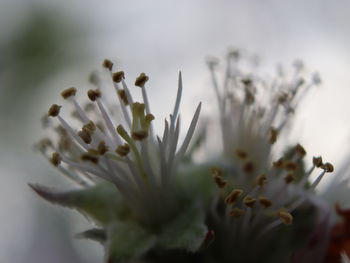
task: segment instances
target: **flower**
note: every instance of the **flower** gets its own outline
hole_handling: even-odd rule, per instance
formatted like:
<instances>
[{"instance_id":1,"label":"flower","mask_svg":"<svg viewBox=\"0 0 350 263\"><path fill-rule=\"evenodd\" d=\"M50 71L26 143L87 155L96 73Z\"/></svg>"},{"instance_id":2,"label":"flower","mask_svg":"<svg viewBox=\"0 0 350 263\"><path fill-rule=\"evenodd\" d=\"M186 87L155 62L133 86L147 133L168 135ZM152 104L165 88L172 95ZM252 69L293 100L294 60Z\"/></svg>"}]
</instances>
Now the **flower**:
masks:
<instances>
[{"instance_id":1,"label":"flower","mask_svg":"<svg viewBox=\"0 0 350 263\"><path fill-rule=\"evenodd\" d=\"M170 116L170 123L166 119L163 136L156 136L152 124L155 118L151 113L146 87L148 76L142 72L136 80L134 85L141 89L143 103L135 102L125 81L124 71L112 73L113 63L106 59L103 64L105 69L103 73L93 73L91 80L98 89L91 89L86 93L91 102L83 108L76 99L77 89L69 88L60 93L62 97L74 106L74 116L81 122L81 129L75 129L60 113L62 107L54 103L48 110L48 117L57 118L59 125L56 129L59 139L56 145L49 139L42 140L39 144L39 148L45 157L66 176L83 188L66 192L61 192L38 185L30 185L40 196L49 201L78 209L94 220L100 228L86 231L79 236L89 238L102 242L106 250L106 262L118 262L142 255L154 246L185 249L194 251L199 248L205 237L204 213L198 210L199 205L197 200L189 200L187 186L180 183L178 177L183 159L192 137L200 114L201 103L197 108L183 142L179 145L180 123L179 112L182 90L182 77L179 73L177 96L173 112ZM104 74L109 75L119 100L119 112L123 117L118 126L110 113L115 106L107 107L104 102L103 95L107 86L103 81Z\"/></svg>"},{"instance_id":2,"label":"flower","mask_svg":"<svg viewBox=\"0 0 350 263\"><path fill-rule=\"evenodd\" d=\"M331 173L334 169L330 163L324 163L321 157L314 157L312 167L306 171L303 159L307 151L299 144L286 150L283 156L273 161L274 154L272 149L283 130L290 121L291 114L295 112L300 101L307 91L314 85L320 82L317 74L312 77L311 82L307 82L301 75L302 71L302 64L297 62L294 66L294 74L290 80L282 73L270 84L253 72L244 72L241 67L242 61L240 53L232 50L227 57L227 64L222 89L220 89L215 70L218 62L211 59L208 63L219 107L219 117L223 143L221 164L222 168L214 167L212 171L214 180L220 190L216 201L213 205L210 228L216 232L216 241L213 246L211 257L217 257L216 261L261 262L262 258L267 262L287 262L291 260L291 256L299 256L298 262L304 262L298 249L312 239L315 227L321 224L325 230L330 228L329 216L331 208L315 197L315 189L326 173ZM310 182L310 177L316 168L321 170L316 179ZM300 231L304 231L305 236L301 237L296 234ZM229 253L234 247L241 253ZM277 253L271 253L271 247L276 249ZM226 252L217 253L218 250Z\"/></svg>"}]
</instances>

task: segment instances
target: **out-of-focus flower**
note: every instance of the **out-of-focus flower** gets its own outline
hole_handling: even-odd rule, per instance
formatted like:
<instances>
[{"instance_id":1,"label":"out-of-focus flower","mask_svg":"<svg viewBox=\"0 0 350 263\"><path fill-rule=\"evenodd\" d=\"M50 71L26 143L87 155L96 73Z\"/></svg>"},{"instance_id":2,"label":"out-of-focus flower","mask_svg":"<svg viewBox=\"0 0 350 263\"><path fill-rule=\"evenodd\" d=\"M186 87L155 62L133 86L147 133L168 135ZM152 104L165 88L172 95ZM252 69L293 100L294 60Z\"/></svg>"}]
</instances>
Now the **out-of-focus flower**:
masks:
<instances>
[{"instance_id":1,"label":"out-of-focus flower","mask_svg":"<svg viewBox=\"0 0 350 263\"><path fill-rule=\"evenodd\" d=\"M104 244L106 251L106 262L120 262L142 255L153 247L172 249L184 249L195 252L203 242L207 230L204 221L205 210L201 208L201 200L196 200L186 184L180 180L187 180L179 175L183 158L188 147L199 117L201 103L197 108L183 142L179 144L180 125L179 112L182 90L181 72L179 75L177 96L174 109L170 117L170 122L165 121L164 134L160 137L155 135L152 124L154 117L151 112L145 85L149 77L142 72L134 83L142 91L143 103L135 102L124 79L124 71L112 73L113 64L106 59L104 74L93 73L91 81L98 88L89 90L87 94L91 102L83 107L77 101L75 88L66 89L61 93L62 97L73 105L74 109L73 115L82 123L81 129L76 129L60 114L61 106L53 103L48 112L48 116L58 118L59 126L55 128L59 135L57 145L50 139L43 139L38 146L44 156L66 176L82 187L82 189L65 192L61 192L38 185L30 185L39 195L51 202L78 209L96 222L99 227L85 232L78 236L94 239ZM120 124L116 126L110 112L114 109L105 105L103 98L107 84L102 79L108 73L113 81L108 83L114 87L118 97L121 116Z\"/></svg>"}]
</instances>

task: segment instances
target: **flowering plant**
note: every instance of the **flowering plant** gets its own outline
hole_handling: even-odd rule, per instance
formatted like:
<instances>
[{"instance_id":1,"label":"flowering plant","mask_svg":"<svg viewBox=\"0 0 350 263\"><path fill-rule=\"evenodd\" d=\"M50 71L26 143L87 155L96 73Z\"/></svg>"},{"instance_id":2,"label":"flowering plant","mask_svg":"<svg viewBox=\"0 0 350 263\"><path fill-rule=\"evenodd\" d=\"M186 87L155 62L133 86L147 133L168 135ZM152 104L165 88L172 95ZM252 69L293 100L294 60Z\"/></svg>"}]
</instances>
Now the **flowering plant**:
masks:
<instances>
[{"instance_id":1,"label":"flowering plant","mask_svg":"<svg viewBox=\"0 0 350 263\"><path fill-rule=\"evenodd\" d=\"M50 139L43 139L37 147L54 166L75 183L76 188L68 191L61 191L36 184L30 184L34 191L50 202L76 209L94 222L96 227L77 235L100 242L105 247L105 262L131 262L138 259L147 262L322 262L336 262L346 251L347 234L341 230L342 239L337 244L334 240L334 228L344 230L344 225L340 226L332 219L335 209L316 195L316 188L326 173L334 172L332 164L323 161L321 157L314 157L310 169L304 162L306 151L300 144L285 146L282 140L302 98L311 87L320 83L317 73L307 80L303 74L303 64L296 62L292 77L282 71L271 81L244 67L240 53L232 50L227 57L226 69L222 88L217 79L217 60L210 59L208 63L219 108L218 114L211 119L220 127L222 144L216 157L194 163L192 156L199 146L212 138L204 134L210 134L211 126L206 127L206 132L196 131L202 103L197 107L183 141L179 143L180 127L179 112L183 86L181 72L178 79L178 91L173 111L165 122L162 135L156 135L153 124L157 119L152 113L146 90L147 75L142 72L133 84L141 90L142 102L135 101L125 80L124 71L113 72L113 63L106 59L103 64L103 71L92 75L91 82L97 87L88 91L87 95L91 102L82 107L76 97L78 91L74 88L65 89L60 95L74 106L73 116L81 123L77 130L61 114L61 106L53 103L47 116L57 118L59 126L54 129L58 138L56 143ZM118 98L118 105L107 106L103 99L109 85L114 88ZM337 212L347 220L349 212L338 207ZM274 148L277 143L283 149L278 159ZM118 106L119 118L112 114ZM103 80L106 75L110 81Z\"/></svg>"}]
</instances>

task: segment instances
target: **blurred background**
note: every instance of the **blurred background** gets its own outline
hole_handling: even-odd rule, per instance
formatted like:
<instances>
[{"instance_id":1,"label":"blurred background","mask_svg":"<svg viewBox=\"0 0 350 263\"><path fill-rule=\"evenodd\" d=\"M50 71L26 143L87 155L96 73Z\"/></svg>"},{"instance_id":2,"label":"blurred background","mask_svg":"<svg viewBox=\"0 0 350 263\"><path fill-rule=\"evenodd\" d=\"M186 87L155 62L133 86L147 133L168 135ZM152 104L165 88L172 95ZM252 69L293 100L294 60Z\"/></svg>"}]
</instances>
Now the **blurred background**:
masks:
<instances>
[{"instance_id":1,"label":"blurred background","mask_svg":"<svg viewBox=\"0 0 350 263\"><path fill-rule=\"evenodd\" d=\"M67 184L51 166L31 147L43 134L40 119L52 103L62 103L58 93L65 88L73 86L87 89L89 72L100 67L102 60L107 57L114 61L117 69L123 69L130 84L140 72L146 72L150 77L148 89L153 111L160 120L171 110L176 92L178 70L182 70L185 87L181 112L186 127L197 103L203 100L205 113L216 107L211 102L212 91L205 61L206 55L214 55L222 58L230 46L259 54L264 65L269 68L278 63L289 64L295 59L303 59L309 69L319 71L324 83L309 94L299 109L290 141L299 141L307 148L309 155L321 155L335 164L336 169L347 163L350 158L348 146L350 141L349 105L350 91L349 86L350 44L350 2L345 0L288 0L226 0L218 1L200 0L194 1L188 0L168 1L160 0L138 1L132 0L126 1L110 0L100 1L0 0L0 170L2 181L0 185L0 262L9 263L85 262L92 263L101 262L103 251L98 245L89 241L73 239L74 234L87 228L90 222L73 212L52 206L39 199L27 186L27 182L37 182L62 188Z\"/></svg>"}]
</instances>

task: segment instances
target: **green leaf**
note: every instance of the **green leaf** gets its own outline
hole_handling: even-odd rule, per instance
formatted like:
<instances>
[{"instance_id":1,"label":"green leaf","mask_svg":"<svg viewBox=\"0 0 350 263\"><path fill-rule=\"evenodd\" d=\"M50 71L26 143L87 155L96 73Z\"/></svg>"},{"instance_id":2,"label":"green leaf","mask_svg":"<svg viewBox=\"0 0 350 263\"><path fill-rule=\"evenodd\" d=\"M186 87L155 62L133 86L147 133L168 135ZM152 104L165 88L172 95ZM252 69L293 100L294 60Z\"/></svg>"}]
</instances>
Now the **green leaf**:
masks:
<instances>
[{"instance_id":1,"label":"green leaf","mask_svg":"<svg viewBox=\"0 0 350 263\"><path fill-rule=\"evenodd\" d=\"M106 263L122 263L132 259L138 258L152 248L156 242L156 237L152 234L137 224L131 221L125 222L116 222L110 225L107 230L106 257Z\"/></svg>"},{"instance_id":2,"label":"green leaf","mask_svg":"<svg viewBox=\"0 0 350 263\"><path fill-rule=\"evenodd\" d=\"M87 215L95 221L96 223L104 225L117 219L118 218L122 218L127 212L121 201L121 197L113 184L107 183L102 183L92 187L79 190L74 190L62 192L40 185L30 185L31 188L44 199L51 202L59 205L77 209L80 212Z\"/></svg>"}]
</instances>

